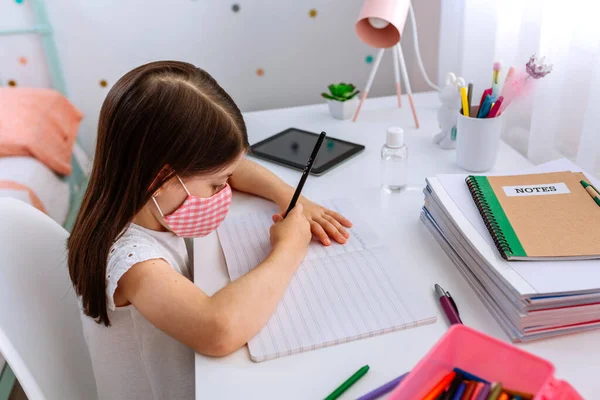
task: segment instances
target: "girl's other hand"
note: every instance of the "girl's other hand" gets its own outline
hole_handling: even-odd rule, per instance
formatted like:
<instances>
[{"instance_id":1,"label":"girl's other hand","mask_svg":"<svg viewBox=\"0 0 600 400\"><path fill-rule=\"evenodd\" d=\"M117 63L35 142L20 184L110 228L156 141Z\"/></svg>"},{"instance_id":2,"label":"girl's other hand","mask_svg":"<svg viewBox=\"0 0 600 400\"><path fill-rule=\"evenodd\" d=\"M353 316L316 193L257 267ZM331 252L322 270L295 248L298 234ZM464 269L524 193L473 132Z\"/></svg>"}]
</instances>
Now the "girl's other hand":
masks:
<instances>
[{"instance_id":1,"label":"girl's other hand","mask_svg":"<svg viewBox=\"0 0 600 400\"><path fill-rule=\"evenodd\" d=\"M272 217L274 224L270 229L270 239L273 250L281 249L297 257L300 263L305 256L311 239L311 226L304 213L304 208L302 204L298 203L289 213L285 219L282 214L277 214Z\"/></svg>"},{"instance_id":2,"label":"girl's other hand","mask_svg":"<svg viewBox=\"0 0 600 400\"><path fill-rule=\"evenodd\" d=\"M304 207L304 214L309 222L312 233L324 246L329 246L332 239L341 244L345 244L350 235L346 229L352 227L352 223L347 218L336 212L323 207L303 197L298 200Z\"/></svg>"}]
</instances>

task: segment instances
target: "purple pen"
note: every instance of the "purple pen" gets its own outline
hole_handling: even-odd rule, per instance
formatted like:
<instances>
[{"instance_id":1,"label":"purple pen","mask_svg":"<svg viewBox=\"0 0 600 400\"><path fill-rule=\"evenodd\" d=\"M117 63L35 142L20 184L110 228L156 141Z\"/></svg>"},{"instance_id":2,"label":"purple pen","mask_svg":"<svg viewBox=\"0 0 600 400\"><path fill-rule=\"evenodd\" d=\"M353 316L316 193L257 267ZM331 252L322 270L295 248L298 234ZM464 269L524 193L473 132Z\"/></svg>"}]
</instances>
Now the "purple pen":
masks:
<instances>
[{"instance_id":1,"label":"purple pen","mask_svg":"<svg viewBox=\"0 0 600 400\"><path fill-rule=\"evenodd\" d=\"M358 398L357 400L374 400L388 393L398 386L408 373L406 373L391 381Z\"/></svg>"},{"instance_id":2,"label":"purple pen","mask_svg":"<svg viewBox=\"0 0 600 400\"><path fill-rule=\"evenodd\" d=\"M463 324L459 316L457 307L449 293L443 289L437 284L435 284L435 290L438 295L441 306L448 319L451 324Z\"/></svg>"}]
</instances>

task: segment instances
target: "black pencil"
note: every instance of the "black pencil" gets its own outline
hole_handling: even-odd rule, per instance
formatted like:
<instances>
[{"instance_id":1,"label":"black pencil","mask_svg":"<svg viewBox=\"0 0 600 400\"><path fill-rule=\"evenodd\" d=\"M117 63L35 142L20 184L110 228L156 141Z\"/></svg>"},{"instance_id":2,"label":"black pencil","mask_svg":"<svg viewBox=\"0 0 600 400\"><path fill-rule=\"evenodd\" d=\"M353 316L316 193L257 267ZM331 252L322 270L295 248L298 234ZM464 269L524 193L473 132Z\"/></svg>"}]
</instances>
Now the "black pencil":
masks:
<instances>
[{"instance_id":1,"label":"black pencil","mask_svg":"<svg viewBox=\"0 0 600 400\"><path fill-rule=\"evenodd\" d=\"M294 208L301 193L302 189L311 170L317 155L324 139L327 134L323 131L319 136L316 143L314 148L307 162L302 174L301 178L292 198L288 208L283 217L285 218L290 211Z\"/></svg>"}]
</instances>

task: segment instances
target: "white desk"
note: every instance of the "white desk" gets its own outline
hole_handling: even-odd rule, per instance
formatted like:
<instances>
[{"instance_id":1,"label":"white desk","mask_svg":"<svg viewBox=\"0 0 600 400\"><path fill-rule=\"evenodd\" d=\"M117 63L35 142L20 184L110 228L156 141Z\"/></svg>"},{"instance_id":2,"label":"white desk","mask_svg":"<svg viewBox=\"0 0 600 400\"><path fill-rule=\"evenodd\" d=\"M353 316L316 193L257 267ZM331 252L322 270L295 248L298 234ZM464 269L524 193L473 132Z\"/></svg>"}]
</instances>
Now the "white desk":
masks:
<instances>
[{"instance_id":1,"label":"white desk","mask_svg":"<svg viewBox=\"0 0 600 400\"><path fill-rule=\"evenodd\" d=\"M326 104L249 113L245 115L251 144L291 126L315 132L324 130L331 136L364 144L367 148L362 154L321 177L310 177L302 193L317 200L335 197L349 197L360 204L365 215L388 242L398 257L398 267L407 271L415 285L422 288L427 301L439 308L432 290L433 283L439 283L454 295L465 324L508 342L507 337L443 251L419 220L419 213L423 203L424 178L439 173L465 173L455 165L455 150L442 150L432 144L432 135L438 131L436 114L439 102L435 93L416 94L415 101L422 126L420 130L415 130L408 103L401 109L396 108L395 97L373 99L366 102L357 123L336 121L328 115ZM282 399L322 399L360 367L368 363L372 370L342 397L347 399L355 398L409 370L419 361L448 328L444 315L438 312L438 321L434 324L256 364L250 361L246 347L229 356L219 359L196 355L196 399ZM569 380L585 398L593 398L600 385L600 330L519 346L555 363L558 377ZM379 191L380 149L385 140L385 130L390 124L404 127L409 152L410 174L408 191L394 196ZM194 242L195 282L210 295L229 282L224 259L216 234ZM521 169L531 166L530 162L503 143L495 170ZM265 206L265 201L237 193L230 214L246 213ZM261 162L294 187L301 173L277 165Z\"/></svg>"}]
</instances>

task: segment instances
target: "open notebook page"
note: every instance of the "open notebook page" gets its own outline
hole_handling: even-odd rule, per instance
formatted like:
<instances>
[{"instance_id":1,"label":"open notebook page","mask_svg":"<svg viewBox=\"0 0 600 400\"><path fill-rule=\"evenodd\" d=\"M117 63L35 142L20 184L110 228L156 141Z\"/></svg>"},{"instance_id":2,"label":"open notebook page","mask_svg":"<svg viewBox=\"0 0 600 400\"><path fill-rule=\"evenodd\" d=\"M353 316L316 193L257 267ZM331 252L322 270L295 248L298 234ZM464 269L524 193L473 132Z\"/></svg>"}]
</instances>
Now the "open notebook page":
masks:
<instances>
[{"instance_id":1,"label":"open notebook page","mask_svg":"<svg viewBox=\"0 0 600 400\"><path fill-rule=\"evenodd\" d=\"M316 242L311 243L306 257L293 278L274 314L263 329L248 344L252 360L259 362L283 356L434 322L435 313L411 286L409 278L399 275L397 265L400 261L394 260L388 248L384 246L374 231L362 221L349 202L337 200L328 202L324 205L349 217L353 222L350 239L343 245L336 244L326 247ZM256 213L227 219L218 231L232 282L260 263L270 252L269 229L271 225L271 213Z\"/></svg>"}]
</instances>

